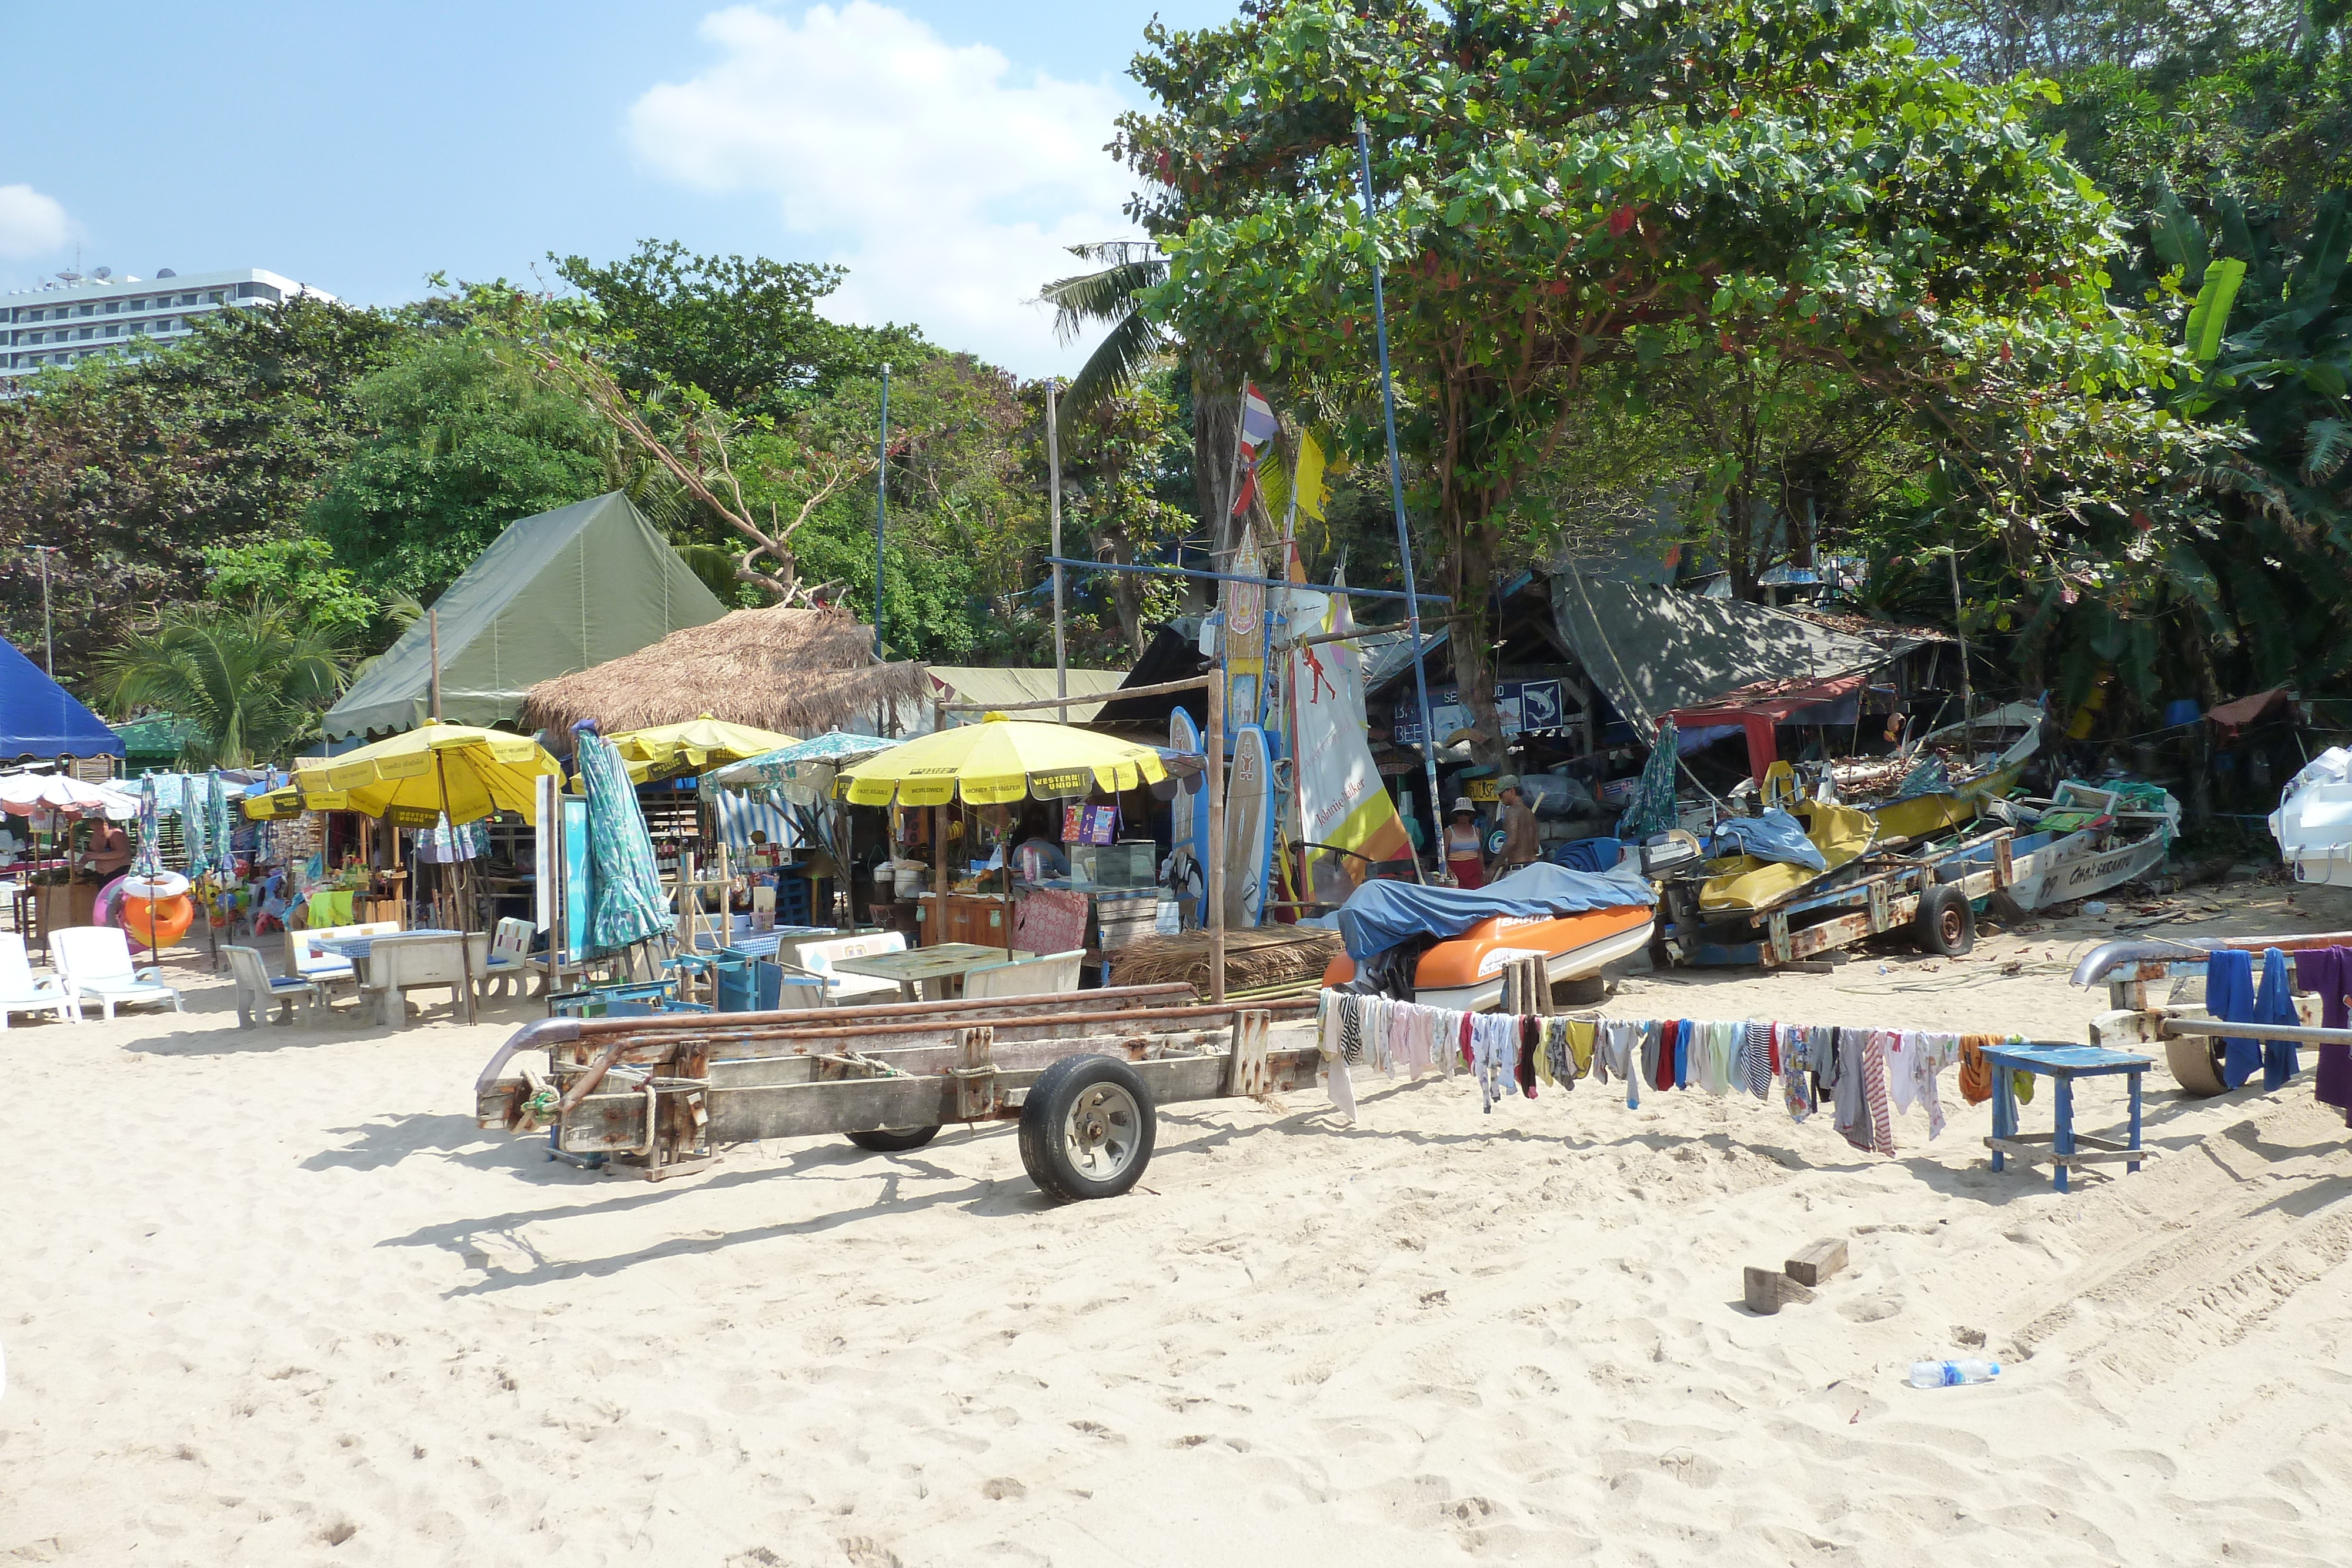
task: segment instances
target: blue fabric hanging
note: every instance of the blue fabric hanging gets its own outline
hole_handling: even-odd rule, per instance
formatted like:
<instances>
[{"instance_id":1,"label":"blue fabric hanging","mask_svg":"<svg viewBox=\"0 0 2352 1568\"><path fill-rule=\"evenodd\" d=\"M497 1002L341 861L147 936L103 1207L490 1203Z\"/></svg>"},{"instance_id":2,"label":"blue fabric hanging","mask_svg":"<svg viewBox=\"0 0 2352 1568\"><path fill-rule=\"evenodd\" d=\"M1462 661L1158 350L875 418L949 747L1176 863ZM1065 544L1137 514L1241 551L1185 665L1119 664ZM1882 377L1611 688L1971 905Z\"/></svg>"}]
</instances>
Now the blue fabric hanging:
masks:
<instances>
[{"instance_id":1,"label":"blue fabric hanging","mask_svg":"<svg viewBox=\"0 0 2352 1568\"><path fill-rule=\"evenodd\" d=\"M2263 977L2255 1004L2253 1021L2291 1027L2299 1023L2287 957L2282 950L2274 947L2265 951ZM2287 1040L2264 1041L2263 1056L2264 1089L2272 1092L2281 1087L2300 1070L2296 1043Z\"/></svg>"},{"instance_id":2,"label":"blue fabric hanging","mask_svg":"<svg viewBox=\"0 0 2352 1568\"><path fill-rule=\"evenodd\" d=\"M2209 956L2205 1001L2210 1016L2227 1022L2249 1022L2256 1019L2251 955L2242 951L2222 949ZM2263 1060L2259 1043L2242 1037L2225 1037L2222 1078L2225 1088L2234 1089L2246 1082Z\"/></svg>"}]
</instances>

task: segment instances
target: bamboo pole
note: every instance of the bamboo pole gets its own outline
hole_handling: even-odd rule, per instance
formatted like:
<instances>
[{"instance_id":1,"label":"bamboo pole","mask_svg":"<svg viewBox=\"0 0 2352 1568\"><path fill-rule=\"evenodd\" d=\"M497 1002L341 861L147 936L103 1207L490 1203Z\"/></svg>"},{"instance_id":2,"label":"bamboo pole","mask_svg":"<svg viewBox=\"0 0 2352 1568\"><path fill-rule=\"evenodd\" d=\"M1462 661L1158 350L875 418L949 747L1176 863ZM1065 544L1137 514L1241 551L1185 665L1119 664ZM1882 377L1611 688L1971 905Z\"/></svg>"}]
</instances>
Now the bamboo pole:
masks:
<instances>
[{"instance_id":1,"label":"bamboo pole","mask_svg":"<svg viewBox=\"0 0 2352 1568\"><path fill-rule=\"evenodd\" d=\"M1225 815L1223 752L1224 688L1222 655L1218 669L1207 678L1207 728L1204 740L1210 796L1207 854L1207 893L1210 914L1211 1002L1221 1005L1226 998L1224 889L1226 875Z\"/></svg>"},{"instance_id":2,"label":"bamboo pole","mask_svg":"<svg viewBox=\"0 0 2352 1568\"><path fill-rule=\"evenodd\" d=\"M470 936L463 905L461 901L457 905L457 920L460 940L461 971L464 980L467 1020L469 1026L476 1021L475 981L471 966ZM435 755L441 800L442 820L446 824L450 821L448 787L446 778L446 755L436 747ZM454 858L445 863L454 868L465 863ZM437 659L436 655L436 698L435 707L437 716ZM454 874L450 879L453 887L459 883Z\"/></svg>"}]
</instances>

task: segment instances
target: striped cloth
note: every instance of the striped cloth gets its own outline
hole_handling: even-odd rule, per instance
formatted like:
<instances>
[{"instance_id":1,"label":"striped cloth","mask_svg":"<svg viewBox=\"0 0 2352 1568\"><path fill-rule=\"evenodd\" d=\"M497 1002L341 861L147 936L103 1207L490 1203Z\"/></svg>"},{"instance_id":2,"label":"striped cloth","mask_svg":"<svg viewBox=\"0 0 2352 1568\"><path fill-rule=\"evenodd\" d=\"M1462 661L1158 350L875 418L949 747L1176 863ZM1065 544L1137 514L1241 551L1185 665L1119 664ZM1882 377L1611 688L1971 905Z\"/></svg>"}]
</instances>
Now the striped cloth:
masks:
<instances>
[{"instance_id":1,"label":"striped cloth","mask_svg":"<svg viewBox=\"0 0 2352 1568\"><path fill-rule=\"evenodd\" d=\"M792 848L794 842L785 813L776 806L752 800L729 791L720 791L712 797L719 840L733 855L748 854L752 848L752 831L764 832L768 843L781 849Z\"/></svg>"}]
</instances>

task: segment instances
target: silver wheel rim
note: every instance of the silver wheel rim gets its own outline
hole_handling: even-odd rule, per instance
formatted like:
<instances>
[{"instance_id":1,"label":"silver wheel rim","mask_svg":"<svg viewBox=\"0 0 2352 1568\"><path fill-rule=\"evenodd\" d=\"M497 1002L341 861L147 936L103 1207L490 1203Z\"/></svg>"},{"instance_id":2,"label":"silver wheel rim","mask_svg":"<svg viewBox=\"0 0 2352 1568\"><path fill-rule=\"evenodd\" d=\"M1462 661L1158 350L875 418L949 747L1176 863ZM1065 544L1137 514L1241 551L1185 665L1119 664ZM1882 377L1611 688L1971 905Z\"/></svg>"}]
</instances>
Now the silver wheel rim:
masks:
<instances>
[{"instance_id":1,"label":"silver wheel rim","mask_svg":"<svg viewBox=\"0 0 2352 1568\"><path fill-rule=\"evenodd\" d=\"M1139 1107L1127 1090L1114 1082L1093 1083L1079 1092L1066 1116L1062 1132L1065 1152L1075 1173L1098 1184L1114 1180L1134 1164L1141 1145L1143 1121Z\"/></svg>"}]
</instances>

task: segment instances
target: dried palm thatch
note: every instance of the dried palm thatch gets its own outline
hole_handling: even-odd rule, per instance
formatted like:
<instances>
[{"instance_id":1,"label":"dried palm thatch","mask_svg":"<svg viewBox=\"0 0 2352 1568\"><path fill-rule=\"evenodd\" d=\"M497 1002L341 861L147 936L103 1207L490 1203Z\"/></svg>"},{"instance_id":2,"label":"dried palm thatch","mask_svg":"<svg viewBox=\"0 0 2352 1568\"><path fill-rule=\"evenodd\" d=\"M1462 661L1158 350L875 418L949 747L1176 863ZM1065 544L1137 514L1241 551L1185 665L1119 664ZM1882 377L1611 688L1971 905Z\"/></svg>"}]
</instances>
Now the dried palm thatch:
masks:
<instances>
[{"instance_id":1,"label":"dried palm thatch","mask_svg":"<svg viewBox=\"0 0 2352 1568\"><path fill-rule=\"evenodd\" d=\"M1318 981L1330 959L1342 950L1339 933L1317 927L1274 926L1227 932L1226 984L1228 994L1296 985L1304 989ZM1140 937L1110 956L1114 985L1124 986L1190 981L1199 996L1210 994L1210 933L1196 930L1180 935Z\"/></svg>"},{"instance_id":2,"label":"dried palm thatch","mask_svg":"<svg viewBox=\"0 0 2352 1568\"><path fill-rule=\"evenodd\" d=\"M930 682L916 663L874 664L870 630L843 610L774 608L738 610L709 623L676 632L639 652L531 686L522 706L525 724L562 732L589 718L608 733L692 720L700 716L803 737L871 719L878 706L919 701L929 695Z\"/></svg>"}]
</instances>

